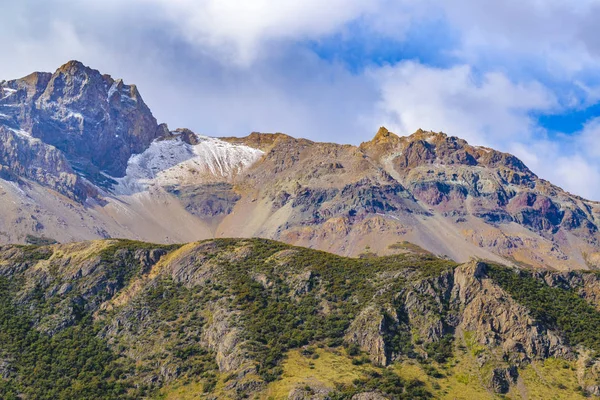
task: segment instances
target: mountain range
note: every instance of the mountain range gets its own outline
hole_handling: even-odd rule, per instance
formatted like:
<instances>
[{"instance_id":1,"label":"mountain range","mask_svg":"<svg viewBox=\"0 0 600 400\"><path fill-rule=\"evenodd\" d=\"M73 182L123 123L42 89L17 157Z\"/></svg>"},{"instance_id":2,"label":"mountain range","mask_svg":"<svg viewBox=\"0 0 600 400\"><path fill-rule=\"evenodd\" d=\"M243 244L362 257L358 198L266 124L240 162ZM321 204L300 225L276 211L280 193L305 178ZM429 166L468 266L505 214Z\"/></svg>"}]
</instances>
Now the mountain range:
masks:
<instances>
[{"instance_id":1,"label":"mountain range","mask_svg":"<svg viewBox=\"0 0 600 400\"><path fill-rule=\"evenodd\" d=\"M71 60L53 73L37 72L20 79L0 82L0 198L4 206L0 212L0 242L13 243L50 241L67 242L105 238L125 238L161 243L180 243L219 237L262 237L350 256L365 254L389 255L405 251L413 243L439 256L462 262L474 257L510 264L564 270L600 267L600 204L571 194L538 177L516 157L489 148L473 146L455 136L419 130L410 136L401 137L381 127L372 140L358 146L316 142L283 134L253 133L244 137L209 138L186 129L170 130L166 124L158 124L134 84L130 85Z\"/></svg>"},{"instance_id":2,"label":"mountain range","mask_svg":"<svg viewBox=\"0 0 600 400\"><path fill-rule=\"evenodd\" d=\"M35 73L0 85L0 399L206 399L373 400L426 399L582 399L600 394L600 203L580 198L538 177L517 157L442 133L419 130L408 136L399 136L381 127L370 141L355 145L317 142L280 133L263 133L215 138L157 123L136 87L72 60L53 73Z\"/></svg>"}]
</instances>

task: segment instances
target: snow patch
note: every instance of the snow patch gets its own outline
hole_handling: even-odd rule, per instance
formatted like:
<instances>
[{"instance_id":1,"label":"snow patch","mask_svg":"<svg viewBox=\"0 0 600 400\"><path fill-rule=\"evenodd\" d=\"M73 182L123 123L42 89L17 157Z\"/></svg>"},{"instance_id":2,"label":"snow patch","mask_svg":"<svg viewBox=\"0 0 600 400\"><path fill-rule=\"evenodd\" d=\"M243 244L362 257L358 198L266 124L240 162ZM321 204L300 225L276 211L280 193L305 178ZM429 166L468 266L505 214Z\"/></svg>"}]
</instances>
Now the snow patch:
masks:
<instances>
[{"instance_id":1,"label":"snow patch","mask_svg":"<svg viewBox=\"0 0 600 400\"><path fill-rule=\"evenodd\" d=\"M115 81L110 88L108 92L107 98L110 102L110 98L114 95L114 93L118 91L118 81Z\"/></svg>"},{"instance_id":2,"label":"snow patch","mask_svg":"<svg viewBox=\"0 0 600 400\"><path fill-rule=\"evenodd\" d=\"M479 146L474 146L474 148L482 151L486 153L490 153L492 150L490 148Z\"/></svg>"},{"instance_id":3,"label":"snow patch","mask_svg":"<svg viewBox=\"0 0 600 400\"><path fill-rule=\"evenodd\" d=\"M18 129L14 129L7 126L3 126L7 129L11 131L17 135L18 136L25 139L30 142L34 143L38 143L42 141L41 140L37 138L32 137L30 133L26 131Z\"/></svg>"},{"instance_id":4,"label":"snow patch","mask_svg":"<svg viewBox=\"0 0 600 400\"><path fill-rule=\"evenodd\" d=\"M32 138L29 132L23 130L19 130L8 127L7 127L9 130L18 135L23 137Z\"/></svg>"},{"instance_id":5,"label":"snow patch","mask_svg":"<svg viewBox=\"0 0 600 400\"><path fill-rule=\"evenodd\" d=\"M200 141L197 145L191 145L178 138L167 140L154 141L147 150L130 158L126 172L126 176L122 178L114 178L118 183L114 190L116 194L130 194L146 190L155 185L162 186L182 184L196 184L208 181L221 180L228 180L247 168L259 159L264 153L260 150L246 146L231 144L218 139L197 135Z\"/></svg>"},{"instance_id":6,"label":"snow patch","mask_svg":"<svg viewBox=\"0 0 600 400\"><path fill-rule=\"evenodd\" d=\"M1 95L0 100L3 100L11 96L17 92L17 90L15 89L3 87L4 88L0 88L0 92L2 92L2 97Z\"/></svg>"},{"instance_id":7,"label":"snow patch","mask_svg":"<svg viewBox=\"0 0 600 400\"><path fill-rule=\"evenodd\" d=\"M396 216L390 214L378 213L376 212L375 214L380 216L387 217L394 219L398 221L400 221L400 218Z\"/></svg>"},{"instance_id":8,"label":"snow patch","mask_svg":"<svg viewBox=\"0 0 600 400\"><path fill-rule=\"evenodd\" d=\"M137 102L137 98L132 98L131 93L131 85L125 85L120 78L113 83L108 91L107 98L109 102L115 93L119 93L120 99L122 102L123 100L133 102ZM121 88L118 87L121 86Z\"/></svg>"}]
</instances>

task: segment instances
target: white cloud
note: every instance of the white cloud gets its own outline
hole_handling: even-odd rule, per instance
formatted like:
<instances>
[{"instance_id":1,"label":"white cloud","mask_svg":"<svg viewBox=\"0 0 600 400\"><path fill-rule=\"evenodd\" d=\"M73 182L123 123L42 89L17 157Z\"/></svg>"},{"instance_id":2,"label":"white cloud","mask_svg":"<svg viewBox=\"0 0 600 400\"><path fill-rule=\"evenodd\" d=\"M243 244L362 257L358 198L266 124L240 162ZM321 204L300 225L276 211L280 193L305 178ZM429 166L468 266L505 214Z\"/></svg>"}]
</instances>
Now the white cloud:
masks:
<instances>
[{"instance_id":1,"label":"white cloud","mask_svg":"<svg viewBox=\"0 0 600 400\"><path fill-rule=\"evenodd\" d=\"M592 199L600 199L600 117L588 122L582 130L573 134L550 137L546 131L537 125L536 119L531 116L531 111L550 111L558 107L556 99L552 93L538 82L514 83L501 73L487 73L477 77L470 67L464 65L446 69L433 68L414 62L404 62L395 66L373 71L372 74L381 91L380 109L382 113L378 120L386 120L391 128L402 134L410 134L419 128L443 132L466 139L473 144L490 146L503 151L511 152L523 160L535 173L573 193Z\"/></svg>"},{"instance_id":2,"label":"white cloud","mask_svg":"<svg viewBox=\"0 0 600 400\"><path fill-rule=\"evenodd\" d=\"M590 158L596 158L600 161L600 116L587 122L582 130L578 136L577 134L578 150Z\"/></svg>"},{"instance_id":3,"label":"white cloud","mask_svg":"<svg viewBox=\"0 0 600 400\"><path fill-rule=\"evenodd\" d=\"M445 131L478 144L495 145L518 137L525 138L531 135L535 124L529 113L534 110L550 110L556 106L556 101L551 92L537 82L513 83L503 74L494 72L486 73L479 77L475 75L470 67L466 65L445 69L433 68L414 62L403 62L399 64L371 72L381 89L381 98L380 107L384 115L396 126L398 131L405 134L413 132L419 128L437 131Z\"/></svg>"},{"instance_id":4,"label":"white cloud","mask_svg":"<svg viewBox=\"0 0 600 400\"><path fill-rule=\"evenodd\" d=\"M580 155L575 155L568 157L561 157L560 154L556 154L557 158L552 162L548 162L548 174L555 177L553 183L557 184L567 190L585 198L596 199L600 198L600 171L598 163L592 160L587 159Z\"/></svg>"},{"instance_id":5,"label":"white cloud","mask_svg":"<svg viewBox=\"0 0 600 400\"><path fill-rule=\"evenodd\" d=\"M511 0L490 3L473 0L332 0L326 3L315 0L136 0L132 1L24 0L2 4L4 18L0 27L0 79L10 79L37 70L51 70L70 59L78 59L95 68L136 83L158 119L174 127L185 126L211 135L243 135L253 130L280 131L317 140L357 143L368 139L382 123L401 133L409 133L420 127L460 136L475 144L489 145L521 156L536 173L576 193L600 199L598 176L600 169L600 120L590 121L581 132L571 136L551 136L538 125L532 112L560 112L593 104L600 99L599 79L600 43L595 28L600 12L599 1L533 0ZM432 43L441 39L433 21L439 21L443 32L453 35L452 44L440 51L454 54L455 65L436 68L411 61L362 71L351 71L346 65L321 59L304 45L305 40L318 41L326 37L352 37L350 30L358 24L369 45L380 39L411 40L406 30L428 20Z\"/></svg>"},{"instance_id":6,"label":"white cloud","mask_svg":"<svg viewBox=\"0 0 600 400\"><path fill-rule=\"evenodd\" d=\"M600 3L596 0L580 0L576 1L562 0L509 0L493 2L483 2L475 0L457 0L441 1L437 4L444 9L450 24L460 31L463 43L459 53L464 60L470 62L480 62L487 58L492 58L494 62L540 62L550 74L565 77L590 67L597 68L600 55L600 42L597 38L596 29L596 22L600 16Z\"/></svg>"},{"instance_id":7,"label":"white cloud","mask_svg":"<svg viewBox=\"0 0 600 400\"><path fill-rule=\"evenodd\" d=\"M249 64L273 40L290 40L313 39L338 31L347 23L368 14L379 11L380 0L371 1L357 0L330 0L325 2L321 0L256 0L250 1L228 0L141 0L160 6L171 21L190 42L242 64Z\"/></svg>"}]
</instances>

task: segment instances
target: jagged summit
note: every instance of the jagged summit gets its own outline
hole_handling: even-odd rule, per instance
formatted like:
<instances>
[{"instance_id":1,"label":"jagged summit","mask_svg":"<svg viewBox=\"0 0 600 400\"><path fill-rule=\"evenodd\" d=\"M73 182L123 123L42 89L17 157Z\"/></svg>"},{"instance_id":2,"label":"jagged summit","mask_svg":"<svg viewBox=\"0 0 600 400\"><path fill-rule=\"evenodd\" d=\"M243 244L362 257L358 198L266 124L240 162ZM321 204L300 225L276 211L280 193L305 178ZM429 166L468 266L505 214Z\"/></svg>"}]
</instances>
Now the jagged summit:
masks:
<instances>
[{"instance_id":1,"label":"jagged summit","mask_svg":"<svg viewBox=\"0 0 600 400\"><path fill-rule=\"evenodd\" d=\"M389 140L392 138L398 138L398 136L391 132L386 128L382 126L379 129L372 141L375 142L380 142Z\"/></svg>"},{"instance_id":2,"label":"jagged summit","mask_svg":"<svg viewBox=\"0 0 600 400\"><path fill-rule=\"evenodd\" d=\"M436 254L464 262L473 256L504 262L562 269L600 267L600 203L590 202L570 194L538 178L517 157L488 148L473 146L458 137L420 129L408 136L398 136L382 126L371 140L358 146L316 142L279 133L252 133L244 137L208 138L183 128L171 131L165 123L158 125L136 87L72 60L51 73L35 73L21 79L0 82L0 197L6 207L0 211L0 241L24 242L27 235L45 236L61 241L114 237L123 237L156 242L182 242L215 237L264 237L348 255L361 254L366 248L379 254L392 254L403 248L399 243L410 242Z\"/></svg>"},{"instance_id":3,"label":"jagged summit","mask_svg":"<svg viewBox=\"0 0 600 400\"><path fill-rule=\"evenodd\" d=\"M536 176L528 169L523 162L513 155L484 147L470 145L467 141L455 136L450 136L442 132L425 131L420 129L408 136L400 136L393 133L384 127L381 127L373 139L360 145L360 149L370 156L379 161L392 163L399 173L404 174L413 169L421 166L438 164L447 165L458 165L479 166L487 168L505 168L519 173L531 178Z\"/></svg>"},{"instance_id":4,"label":"jagged summit","mask_svg":"<svg viewBox=\"0 0 600 400\"><path fill-rule=\"evenodd\" d=\"M40 140L61 150L76 170L84 174L86 178L96 183L102 182L102 173L113 176L122 176L131 155L141 152L160 135L157 122L134 85L127 85L121 80L116 80L76 61L70 61L51 73L35 73L23 78L2 83L2 95L0 99L0 122L14 129L19 129Z\"/></svg>"},{"instance_id":5,"label":"jagged summit","mask_svg":"<svg viewBox=\"0 0 600 400\"><path fill-rule=\"evenodd\" d=\"M72 74L76 73L80 71L89 72L87 73L94 72L100 74L100 72L89 67L85 65L81 62L77 60L70 60L58 68L55 72L61 72L65 73Z\"/></svg>"}]
</instances>

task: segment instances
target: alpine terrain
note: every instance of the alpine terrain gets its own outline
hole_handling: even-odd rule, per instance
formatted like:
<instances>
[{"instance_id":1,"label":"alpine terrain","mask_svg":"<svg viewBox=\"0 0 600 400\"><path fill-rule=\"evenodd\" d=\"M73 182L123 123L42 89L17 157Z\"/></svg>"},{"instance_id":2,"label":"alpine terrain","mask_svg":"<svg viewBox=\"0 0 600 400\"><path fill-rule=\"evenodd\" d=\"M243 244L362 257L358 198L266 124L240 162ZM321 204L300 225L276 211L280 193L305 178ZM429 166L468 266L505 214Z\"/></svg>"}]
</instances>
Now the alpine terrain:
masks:
<instances>
[{"instance_id":1,"label":"alpine terrain","mask_svg":"<svg viewBox=\"0 0 600 400\"><path fill-rule=\"evenodd\" d=\"M356 145L315 142L278 133L252 133L244 137L211 138L183 128L173 130L155 120L136 87L73 60L51 73L36 72L23 78L0 83L0 399L232 398L287 399L574 399L600 395L600 203L580 198L538 177L515 156L469 143L444 133L419 130L410 136L398 136L381 126L371 141Z\"/></svg>"}]
</instances>

